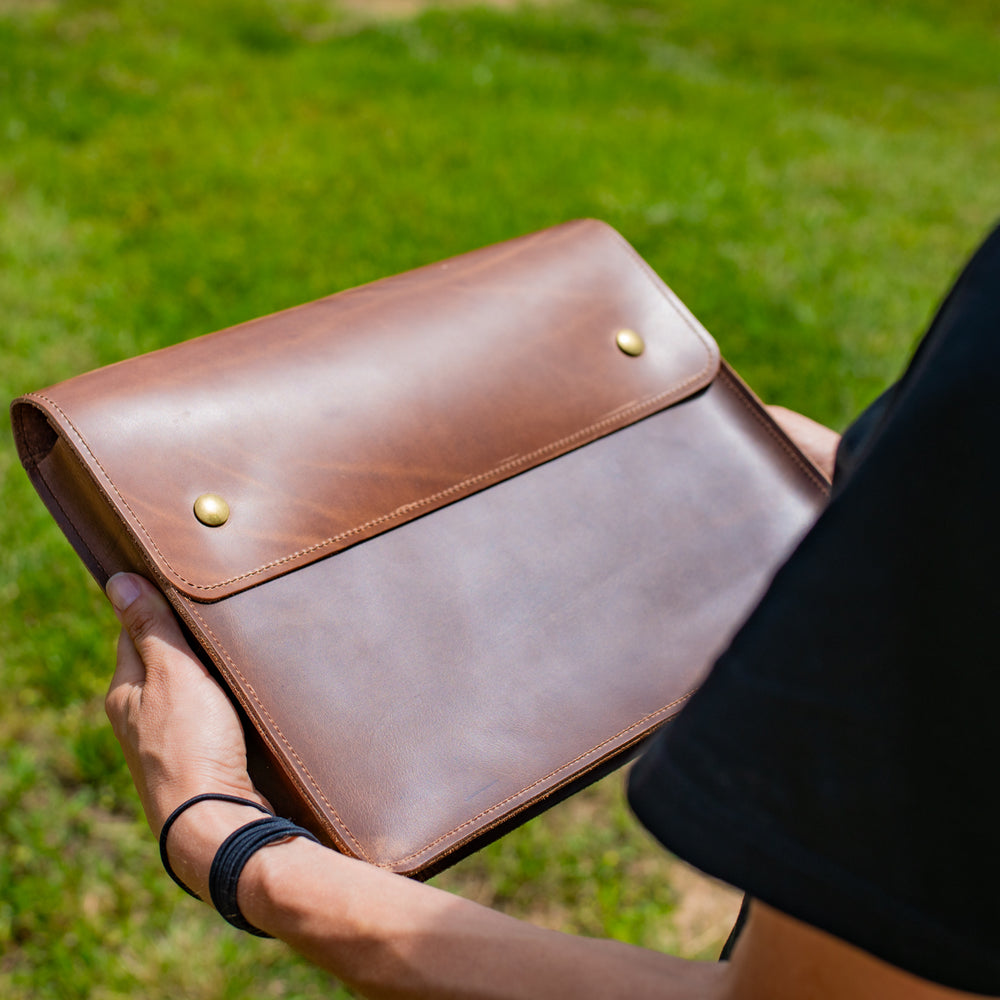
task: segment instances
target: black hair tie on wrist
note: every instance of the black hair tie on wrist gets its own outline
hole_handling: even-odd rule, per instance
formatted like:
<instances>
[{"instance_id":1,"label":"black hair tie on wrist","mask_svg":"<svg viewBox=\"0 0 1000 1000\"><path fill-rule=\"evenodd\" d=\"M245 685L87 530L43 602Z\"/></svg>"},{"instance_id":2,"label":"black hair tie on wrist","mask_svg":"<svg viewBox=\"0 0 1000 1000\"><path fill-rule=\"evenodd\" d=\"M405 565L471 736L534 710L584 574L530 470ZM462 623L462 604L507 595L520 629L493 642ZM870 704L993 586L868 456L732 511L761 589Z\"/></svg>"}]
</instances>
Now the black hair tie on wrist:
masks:
<instances>
[{"instance_id":1,"label":"black hair tie on wrist","mask_svg":"<svg viewBox=\"0 0 1000 1000\"><path fill-rule=\"evenodd\" d=\"M293 822L284 818L271 816L250 823L233 832L220 846L213 861L209 878L209 888L212 902L222 917L233 926L259 937L272 936L250 925L240 912L237 901L237 892L240 875L252 855L262 848L290 837L302 836L319 844L316 837Z\"/></svg>"},{"instance_id":2,"label":"black hair tie on wrist","mask_svg":"<svg viewBox=\"0 0 1000 1000\"><path fill-rule=\"evenodd\" d=\"M187 800L180 805L168 816L161 829L159 836L159 844L161 861L165 870L172 880L187 893L196 899L202 899L197 894L193 892L180 880L171 867L167 853L167 837L172 826L185 810L199 802L207 800L214 800L230 802L253 807L264 813L270 815L270 811L259 803L243 798L227 794L210 792L197 795Z\"/></svg>"}]
</instances>

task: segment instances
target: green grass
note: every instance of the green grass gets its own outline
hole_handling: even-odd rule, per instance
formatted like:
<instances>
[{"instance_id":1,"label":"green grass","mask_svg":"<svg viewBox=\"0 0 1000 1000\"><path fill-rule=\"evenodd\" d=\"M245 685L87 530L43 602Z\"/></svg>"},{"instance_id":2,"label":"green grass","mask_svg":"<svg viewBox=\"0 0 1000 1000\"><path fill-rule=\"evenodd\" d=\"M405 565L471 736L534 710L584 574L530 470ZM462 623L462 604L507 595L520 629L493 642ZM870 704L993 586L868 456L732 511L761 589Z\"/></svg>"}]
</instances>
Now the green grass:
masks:
<instances>
[{"instance_id":1,"label":"green grass","mask_svg":"<svg viewBox=\"0 0 1000 1000\"><path fill-rule=\"evenodd\" d=\"M8 398L92 367L575 216L601 216L621 230L714 333L730 360L762 395L841 427L898 369L954 273L1000 211L1000 16L987 0L830 0L822 5L726 0L565 3L505 11L450 7L407 19L368 20L320 0L120 1L1 0L0 7L0 380ZM313 997L333 995L331 983L274 944L241 937L164 879L101 708L115 634L111 615L20 472L5 425L0 446L3 517L0 533L0 995L11 997ZM716 944L679 935L672 867L629 820L614 779L459 866L442 883L513 912L578 931L708 954Z\"/></svg>"}]
</instances>

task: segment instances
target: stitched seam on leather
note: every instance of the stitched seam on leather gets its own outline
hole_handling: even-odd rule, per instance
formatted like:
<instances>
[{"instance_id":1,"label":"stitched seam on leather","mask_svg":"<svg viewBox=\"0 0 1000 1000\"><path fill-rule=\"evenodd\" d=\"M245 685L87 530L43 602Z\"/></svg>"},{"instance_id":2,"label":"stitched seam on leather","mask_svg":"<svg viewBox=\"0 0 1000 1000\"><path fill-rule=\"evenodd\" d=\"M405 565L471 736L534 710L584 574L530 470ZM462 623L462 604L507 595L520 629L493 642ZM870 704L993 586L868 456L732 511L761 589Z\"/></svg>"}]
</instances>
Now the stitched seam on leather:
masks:
<instances>
[{"instance_id":1,"label":"stitched seam on leather","mask_svg":"<svg viewBox=\"0 0 1000 1000\"><path fill-rule=\"evenodd\" d=\"M239 678L245 691L251 696L261 713L266 719L277 736L297 763L315 790L316 794L327 807L339 826L364 860L370 863L375 863L345 823L333 805L324 794L305 763L285 736L277 722L263 704L254 687L240 670L235 661L221 641L198 611L187 603L187 609L213 641L217 649L221 652L233 673Z\"/></svg>"},{"instance_id":2,"label":"stitched seam on leather","mask_svg":"<svg viewBox=\"0 0 1000 1000\"><path fill-rule=\"evenodd\" d=\"M495 812L534 788L545 783L582 760L631 732L643 726L660 715L671 710L693 695L693 689L659 709L641 718L631 725L526 786L486 809L419 849L406 856L387 863L388 867L400 865L429 851L455 834Z\"/></svg>"},{"instance_id":3,"label":"stitched seam on leather","mask_svg":"<svg viewBox=\"0 0 1000 1000\"><path fill-rule=\"evenodd\" d=\"M614 412L575 432L525 455L505 461L485 472L479 473L427 497L403 505L390 512L304 548L240 574L209 585L195 583L178 571L160 548L141 519L120 491L74 422L56 401L40 393L29 394L56 409L67 423L102 474L108 485L128 511L154 551L173 576L191 589L206 592L215 591L310 555L394 520L402 519L416 511L502 474L510 474L523 465L529 467L545 455L609 426L627 424L630 418L649 408L666 403L702 378L712 365L713 356L699 336L699 342L706 351L706 363L698 373L667 389Z\"/></svg>"},{"instance_id":4,"label":"stitched seam on leather","mask_svg":"<svg viewBox=\"0 0 1000 1000\"><path fill-rule=\"evenodd\" d=\"M819 486L825 495L829 489L829 484L805 461L800 453L789 444L780 431L777 431L752 402L746 398L745 391L736 378L731 375L724 365L720 369L720 376L725 378L733 387L736 395L740 402L794 462L813 484Z\"/></svg>"}]
</instances>

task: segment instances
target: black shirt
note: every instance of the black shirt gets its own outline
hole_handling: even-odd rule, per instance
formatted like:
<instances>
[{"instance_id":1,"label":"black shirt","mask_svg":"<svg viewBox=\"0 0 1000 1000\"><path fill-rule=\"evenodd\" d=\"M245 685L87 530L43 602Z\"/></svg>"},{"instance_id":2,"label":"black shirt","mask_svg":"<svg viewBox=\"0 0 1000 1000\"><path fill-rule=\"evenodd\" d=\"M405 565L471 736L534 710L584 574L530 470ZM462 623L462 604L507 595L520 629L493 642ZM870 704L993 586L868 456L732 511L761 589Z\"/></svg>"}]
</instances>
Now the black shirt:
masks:
<instances>
[{"instance_id":1,"label":"black shirt","mask_svg":"<svg viewBox=\"0 0 1000 1000\"><path fill-rule=\"evenodd\" d=\"M630 776L630 801L641 819L670 851L764 902L924 978L959 989L1000 996L1000 821L995 819L1000 759L1000 661L996 632L1000 624L1000 464L1000 233L997 229L974 257L941 308L903 378L844 434L831 502L680 717L655 739Z\"/></svg>"}]
</instances>

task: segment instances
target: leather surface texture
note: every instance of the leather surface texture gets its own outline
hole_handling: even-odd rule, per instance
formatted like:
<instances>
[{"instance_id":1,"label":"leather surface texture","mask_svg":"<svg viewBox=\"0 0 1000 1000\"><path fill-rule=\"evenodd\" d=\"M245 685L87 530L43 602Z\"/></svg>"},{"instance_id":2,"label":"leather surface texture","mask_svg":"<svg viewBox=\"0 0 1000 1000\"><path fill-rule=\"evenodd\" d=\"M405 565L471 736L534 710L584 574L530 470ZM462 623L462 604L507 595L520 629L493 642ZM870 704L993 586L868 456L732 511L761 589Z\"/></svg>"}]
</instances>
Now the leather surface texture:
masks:
<instances>
[{"instance_id":1,"label":"leather surface texture","mask_svg":"<svg viewBox=\"0 0 1000 1000\"><path fill-rule=\"evenodd\" d=\"M587 219L464 255L89 373L14 401L12 418L21 459L45 503L97 581L126 569L156 580L245 716L258 781L277 806L340 851L403 874L425 878L619 760L679 710L826 500L827 484L723 361L712 338L617 233ZM191 512L196 498L207 491L224 496L232 514L222 527L206 527ZM635 358L616 347L621 328L641 334L646 350Z\"/></svg>"}]
</instances>

